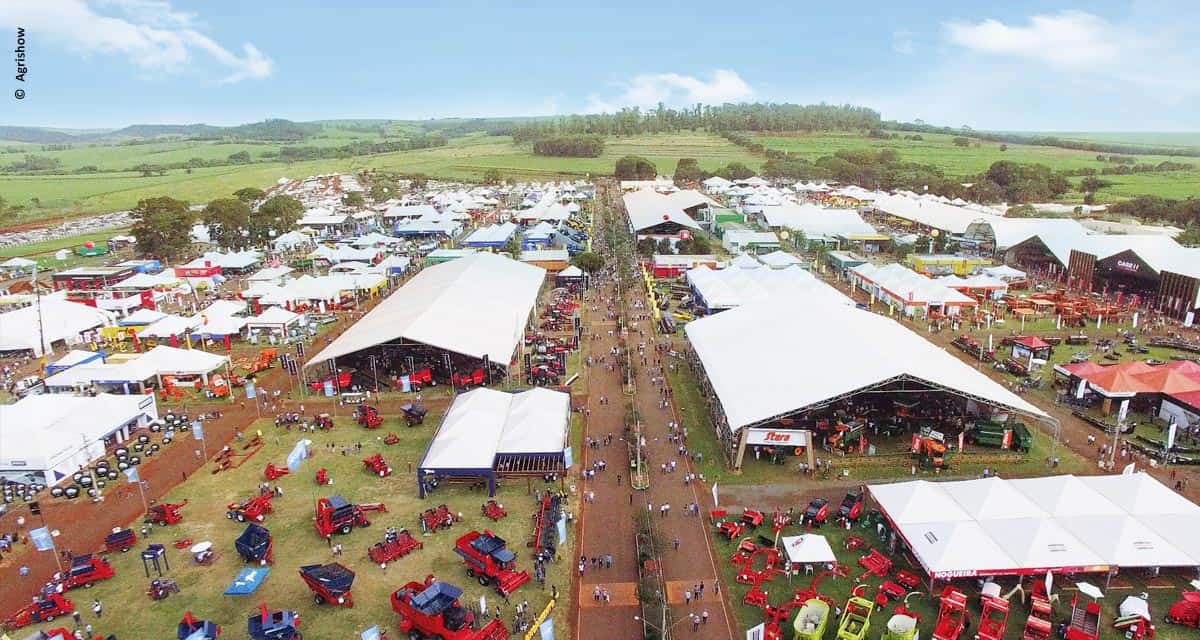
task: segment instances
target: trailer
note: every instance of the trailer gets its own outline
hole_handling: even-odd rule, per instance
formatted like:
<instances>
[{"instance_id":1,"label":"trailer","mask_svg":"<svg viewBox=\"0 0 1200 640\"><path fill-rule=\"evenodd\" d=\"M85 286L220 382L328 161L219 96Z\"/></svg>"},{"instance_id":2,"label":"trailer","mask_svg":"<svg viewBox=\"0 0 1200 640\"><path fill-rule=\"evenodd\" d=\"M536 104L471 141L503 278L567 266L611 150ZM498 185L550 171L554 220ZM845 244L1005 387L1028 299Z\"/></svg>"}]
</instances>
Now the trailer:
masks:
<instances>
[{"instance_id":1,"label":"trailer","mask_svg":"<svg viewBox=\"0 0 1200 640\"><path fill-rule=\"evenodd\" d=\"M52 621L58 617L71 614L75 609L73 602L66 598L55 589L46 589L28 605L18 611L11 617L4 622L4 626L10 629L21 628L33 624Z\"/></svg>"},{"instance_id":2,"label":"trailer","mask_svg":"<svg viewBox=\"0 0 1200 640\"><path fill-rule=\"evenodd\" d=\"M400 529L392 539L387 539L374 545L368 549L368 557L382 568L386 568L388 563L403 557L416 550L423 548L423 543L412 536L408 529Z\"/></svg>"},{"instance_id":3,"label":"trailer","mask_svg":"<svg viewBox=\"0 0 1200 640\"><path fill-rule=\"evenodd\" d=\"M221 627L211 621L196 619L191 612L186 611L177 628L177 640L217 640L222 632Z\"/></svg>"},{"instance_id":4,"label":"trailer","mask_svg":"<svg viewBox=\"0 0 1200 640\"><path fill-rule=\"evenodd\" d=\"M508 640L508 630L498 617L485 621L479 629L474 628L476 619L473 613L459 605L462 590L452 585L438 581L431 575L422 582L411 581L390 595L391 607L399 616L398 627L400 632L413 640L436 638L443 640Z\"/></svg>"},{"instance_id":5,"label":"trailer","mask_svg":"<svg viewBox=\"0 0 1200 640\"><path fill-rule=\"evenodd\" d=\"M265 520L265 516L273 511L272 502L273 495L269 493L264 493L237 503L232 503L227 506L227 518L239 522L261 522Z\"/></svg>"},{"instance_id":6,"label":"trailer","mask_svg":"<svg viewBox=\"0 0 1200 640\"><path fill-rule=\"evenodd\" d=\"M989 596L983 596L982 601L982 612L980 618L978 630L976 635L979 640L1002 640L1005 630L1009 613L1009 606L1007 601L1001 598Z\"/></svg>"},{"instance_id":7,"label":"trailer","mask_svg":"<svg viewBox=\"0 0 1200 640\"><path fill-rule=\"evenodd\" d=\"M969 443L987 447L1010 449L1021 452L1029 451L1033 443L1033 435L1024 423L1016 421L1005 422L1005 423L981 420L974 423L964 434L964 439Z\"/></svg>"},{"instance_id":8,"label":"trailer","mask_svg":"<svg viewBox=\"0 0 1200 640\"><path fill-rule=\"evenodd\" d=\"M401 406L401 412L405 419L407 426L411 427L422 424L428 412L426 408L420 405L412 403L407 403Z\"/></svg>"},{"instance_id":9,"label":"trailer","mask_svg":"<svg viewBox=\"0 0 1200 640\"><path fill-rule=\"evenodd\" d=\"M851 596L848 601L840 619L836 636L837 640L864 640L870 628L870 617L874 609L874 603L867 599L856 596Z\"/></svg>"},{"instance_id":10,"label":"trailer","mask_svg":"<svg viewBox=\"0 0 1200 640\"><path fill-rule=\"evenodd\" d=\"M302 640L302 636L299 630L300 613L289 610L269 611L264 603L262 603L260 613L249 617L247 623L247 633L252 640Z\"/></svg>"},{"instance_id":11,"label":"trailer","mask_svg":"<svg viewBox=\"0 0 1200 640\"><path fill-rule=\"evenodd\" d=\"M812 598L805 601L798 611L793 623L794 639L799 640L822 640L824 634L831 609L828 603L816 598Z\"/></svg>"},{"instance_id":12,"label":"trailer","mask_svg":"<svg viewBox=\"0 0 1200 640\"><path fill-rule=\"evenodd\" d=\"M164 526L176 524L182 520L181 509L187 505L189 501L185 499L182 503L167 503L155 505L151 507L147 516L143 523Z\"/></svg>"},{"instance_id":13,"label":"trailer","mask_svg":"<svg viewBox=\"0 0 1200 640\"><path fill-rule=\"evenodd\" d=\"M340 563L333 563L324 565L304 565L300 567L299 574L314 596L315 603L319 605L328 603L353 608L354 604L351 590L355 576L354 572Z\"/></svg>"},{"instance_id":14,"label":"trailer","mask_svg":"<svg viewBox=\"0 0 1200 640\"><path fill-rule=\"evenodd\" d=\"M273 537L268 529L256 523L250 523L235 541L235 548L241 557L248 563L256 563L262 565L273 563Z\"/></svg>"},{"instance_id":15,"label":"trailer","mask_svg":"<svg viewBox=\"0 0 1200 640\"><path fill-rule=\"evenodd\" d=\"M505 540L485 529L485 532L471 531L457 538L454 551L463 559L468 577L475 577L481 586L494 586L502 596L507 596L531 580L529 572L515 570L515 554L507 548Z\"/></svg>"},{"instance_id":16,"label":"trailer","mask_svg":"<svg viewBox=\"0 0 1200 640\"><path fill-rule=\"evenodd\" d=\"M119 551L123 553L129 551L137 541L137 537L135 533L132 529L125 529L112 532L105 537L104 544L105 551L110 552Z\"/></svg>"},{"instance_id":17,"label":"trailer","mask_svg":"<svg viewBox=\"0 0 1200 640\"><path fill-rule=\"evenodd\" d=\"M932 635L933 640L957 640L969 623L969 619L966 608L967 604L967 596L961 591L947 584L940 597L939 612Z\"/></svg>"},{"instance_id":18,"label":"trailer","mask_svg":"<svg viewBox=\"0 0 1200 640\"><path fill-rule=\"evenodd\" d=\"M864 494L861 492L848 492L839 506L838 514L839 518L843 518L852 521L856 521L861 517L864 501Z\"/></svg>"},{"instance_id":19,"label":"trailer","mask_svg":"<svg viewBox=\"0 0 1200 640\"><path fill-rule=\"evenodd\" d=\"M71 557L71 565L66 571L54 574L52 582L61 586L65 591L78 587L91 588L95 582L109 579L115 576L115 570L107 560L91 554Z\"/></svg>"},{"instance_id":20,"label":"trailer","mask_svg":"<svg viewBox=\"0 0 1200 640\"><path fill-rule=\"evenodd\" d=\"M381 511L386 512L386 507L383 503L353 504L341 496L333 496L328 498L320 498L317 503L315 520L314 525L318 533L325 538L329 538L333 533L348 534L355 527L368 527L370 523L365 514L372 511Z\"/></svg>"}]
</instances>

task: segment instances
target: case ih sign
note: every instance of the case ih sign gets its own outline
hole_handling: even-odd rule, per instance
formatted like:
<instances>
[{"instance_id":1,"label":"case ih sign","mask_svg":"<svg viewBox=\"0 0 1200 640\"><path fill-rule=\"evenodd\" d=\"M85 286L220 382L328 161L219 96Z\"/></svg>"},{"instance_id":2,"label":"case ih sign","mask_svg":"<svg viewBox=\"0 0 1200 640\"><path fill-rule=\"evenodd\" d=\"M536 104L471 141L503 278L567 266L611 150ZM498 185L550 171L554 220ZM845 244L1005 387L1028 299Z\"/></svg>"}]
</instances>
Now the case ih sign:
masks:
<instances>
[{"instance_id":1,"label":"case ih sign","mask_svg":"<svg viewBox=\"0 0 1200 640\"><path fill-rule=\"evenodd\" d=\"M778 429L752 428L748 430L746 443L750 445L805 447L809 446L809 432L805 430L792 430Z\"/></svg>"}]
</instances>

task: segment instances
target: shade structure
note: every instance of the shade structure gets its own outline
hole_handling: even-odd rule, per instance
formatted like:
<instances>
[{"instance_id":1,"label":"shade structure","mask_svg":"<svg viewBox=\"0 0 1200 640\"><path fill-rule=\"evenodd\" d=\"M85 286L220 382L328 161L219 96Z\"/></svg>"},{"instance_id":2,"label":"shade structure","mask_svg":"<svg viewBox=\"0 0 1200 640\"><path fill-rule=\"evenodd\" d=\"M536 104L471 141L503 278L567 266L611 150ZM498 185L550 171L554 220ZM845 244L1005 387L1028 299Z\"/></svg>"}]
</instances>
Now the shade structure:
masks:
<instances>
[{"instance_id":1,"label":"shade structure","mask_svg":"<svg viewBox=\"0 0 1200 640\"><path fill-rule=\"evenodd\" d=\"M798 266L791 266L779 269L765 268L744 253L738 260L745 259L754 264L748 268L734 264L725 269L715 270L705 266L699 266L686 272L686 279L702 304L710 311L728 309L753 302L779 297L790 297L812 302L852 305L851 299Z\"/></svg>"},{"instance_id":2,"label":"shade structure","mask_svg":"<svg viewBox=\"0 0 1200 640\"><path fill-rule=\"evenodd\" d=\"M1188 555L1192 558L1200 558L1200 514L1194 513L1182 514L1143 515L1138 519L1166 541Z\"/></svg>"},{"instance_id":3,"label":"shade structure","mask_svg":"<svg viewBox=\"0 0 1200 640\"><path fill-rule=\"evenodd\" d=\"M995 477L985 479L942 483L938 485L971 517L978 520L991 519L1040 518L1046 515L1044 510L1005 481Z\"/></svg>"},{"instance_id":4,"label":"shade structure","mask_svg":"<svg viewBox=\"0 0 1200 640\"><path fill-rule=\"evenodd\" d=\"M1083 572L1088 567L1105 564L1102 558L1076 537L1052 519L1036 517L1026 518L984 520L979 523L983 529L1013 560L1016 565L1033 572L1066 568L1077 568Z\"/></svg>"},{"instance_id":5,"label":"shade structure","mask_svg":"<svg viewBox=\"0 0 1200 640\"><path fill-rule=\"evenodd\" d=\"M1118 515L1125 512L1076 476L1064 475L1036 478L1009 480L1008 484L1022 493L1051 516L1062 517L1085 515Z\"/></svg>"},{"instance_id":6,"label":"shade structure","mask_svg":"<svg viewBox=\"0 0 1200 640\"><path fill-rule=\"evenodd\" d=\"M69 345L81 342L81 333L103 326L110 326L113 322L113 315L106 311L55 297L43 296L32 305L0 314L0 351L29 350L39 356L50 349L52 344L62 341Z\"/></svg>"},{"instance_id":7,"label":"shade structure","mask_svg":"<svg viewBox=\"0 0 1200 640\"><path fill-rule=\"evenodd\" d=\"M969 365L887 317L842 304L819 304L814 300L771 298L689 323L685 329L733 431L898 380L914 381L1043 420L1047 414ZM801 365L814 368L798 379Z\"/></svg>"},{"instance_id":8,"label":"shade structure","mask_svg":"<svg viewBox=\"0 0 1200 640\"><path fill-rule=\"evenodd\" d=\"M1130 515L1116 516L1080 516L1057 519L1058 523L1106 560L1107 564L1126 567L1153 567L1198 566L1200 562L1172 545L1147 526Z\"/></svg>"},{"instance_id":9,"label":"shade structure","mask_svg":"<svg viewBox=\"0 0 1200 640\"><path fill-rule=\"evenodd\" d=\"M641 189L624 195L623 199L630 221L632 231L639 232L666 223L673 223L682 227L696 230L700 230L700 226L677 204L666 196L660 194L651 189Z\"/></svg>"},{"instance_id":10,"label":"shade structure","mask_svg":"<svg viewBox=\"0 0 1200 640\"><path fill-rule=\"evenodd\" d=\"M790 562L796 564L826 564L836 562L836 557L828 541L824 536L816 534L803 534L798 536L784 536L780 538L780 545L785 551Z\"/></svg>"},{"instance_id":11,"label":"shade structure","mask_svg":"<svg viewBox=\"0 0 1200 640\"><path fill-rule=\"evenodd\" d=\"M1177 514L1192 514L1200 512L1196 505L1184 497L1145 473L1138 473L1130 475L1092 476L1079 478L1082 482L1128 513L1135 516ZM1196 533L1200 537L1200 529Z\"/></svg>"},{"instance_id":12,"label":"shade structure","mask_svg":"<svg viewBox=\"0 0 1200 640\"><path fill-rule=\"evenodd\" d=\"M512 357L536 302L537 295L545 276L545 270L490 253L475 253L456 260L428 267L378 305L324 349L309 360L308 366L396 340L410 340L476 358L488 356L493 363L507 364Z\"/></svg>"},{"instance_id":13,"label":"shade structure","mask_svg":"<svg viewBox=\"0 0 1200 640\"><path fill-rule=\"evenodd\" d=\"M983 530L979 523L972 521L950 522L940 521L913 524L905 528L905 536L914 554L934 578L950 578L999 573L1014 565L1015 561Z\"/></svg>"},{"instance_id":14,"label":"shade structure","mask_svg":"<svg viewBox=\"0 0 1200 640\"><path fill-rule=\"evenodd\" d=\"M970 515L951 499L940 484L926 481L915 481L871 486L871 492L877 502L886 509L893 522L901 524L941 521L949 522L970 520Z\"/></svg>"}]
</instances>

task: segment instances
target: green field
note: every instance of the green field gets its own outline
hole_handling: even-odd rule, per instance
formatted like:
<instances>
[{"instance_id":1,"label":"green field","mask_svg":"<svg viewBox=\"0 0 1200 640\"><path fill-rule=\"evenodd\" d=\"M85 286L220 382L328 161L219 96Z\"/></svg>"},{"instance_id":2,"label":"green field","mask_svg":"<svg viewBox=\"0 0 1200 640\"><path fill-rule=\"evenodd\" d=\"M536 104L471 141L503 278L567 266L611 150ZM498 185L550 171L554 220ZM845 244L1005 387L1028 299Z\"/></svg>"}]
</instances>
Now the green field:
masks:
<instances>
[{"instance_id":1,"label":"green field","mask_svg":"<svg viewBox=\"0 0 1200 640\"><path fill-rule=\"evenodd\" d=\"M1178 148L1192 150L1200 150L1200 132L1089 132L1071 131L1069 132L1004 132L1025 136L1050 136L1065 140L1075 141Z\"/></svg>"},{"instance_id":2,"label":"green field","mask_svg":"<svg viewBox=\"0 0 1200 640\"><path fill-rule=\"evenodd\" d=\"M441 417L430 414L423 426L410 429L391 416L380 430L369 432L355 425L342 411L334 430L303 434L276 428L269 419L252 426L265 432L265 448L239 468L212 476L206 467L168 495L171 502L189 499L182 523L152 532L151 541L168 545L170 568L165 575L177 581L182 591L162 601L151 601L144 593L148 585L137 553L110 555L118 577L68 594L98 630L125 638L161 638L169 636L185 610L222 624L228 637L245 637L246 619L263 602L274 608L291 608L301 612L301 629L307 638L349 638L375 624L395 638L397 616L390 610L389 594L411 580L422 580L431 573L464 589L463 606L478 606L481 595L486 595L489 609L501 604L507 627L514 612L494 590L483 588L465 574L460 558L452 551L455 538L473 529L490 529L507 540L517 556L518 568L533 571L526 543L532 532L530 518L535 503L523 482L512 481L500 489L497 498L511 513L497 523L482 517L480 507L487 494L460 486L440 488L425 502L416 496L415 475L407 470L421 456ZM245 527L225 518L225 505L253 495L267 461L281 462L302 435L312 440L312 457L296 472L277 481L285 493L274 501L274 511L263 523L274 536L274 562L270 575L254 595L237 597L221 594L244 564L232 543ZM388 512L367 514L374 525L333 539L344 546L344 554L335 559L312 525L315 498L335 494L360 503L385 502ZM299 566L337 560L356 572L353 609L318 606L297 574ZM560 589L560 606L568 607L574 541L569 539L558 555L568 560L549 564L546 590L533 580L511 596L513 605L527 598L533 611L541 611L549 599L551 583ZM424 542L424 547L382 569L366 556L367 547L381 540L386 526L405 527ZM453 528L422 537L417 519L419 511L444 503L464 516ZM171 542L182 537L213 541L217 557L208 567L193 564L185 551L173 550ZM361 459L379 450L396 471L384 480L364 471ZM98 623L88 610L92 597L101 599L109 613ZM327 468L334 483L332 487L317 487L312 477L318 468ZM569 638L566 615L554 616L557 637ZM402 436L399 445L385 446L381 440L389 432ZM361 441L363 451L342 456L341 447L351 447ZM186 436L170 446L193 446L192 438ZM582 431L577 423L572 433L577 441ZM120 492L130 488L122 481Z\"/></svg>"},{"instance_id":3,"label":"green field","mask_svg":"<svg viewBox=\"0 0 1200 640\"><path fill-rule=\"evenodd\" d=\"M903 160L937 166L949 177L969 178L985 171L994 161L1005 160L1026 163L1040 163L1057 170L1113 167L1111 163L1097 161L1095 152L1031 145L1008 144L1006 151L1000 151L1000 142L974 141L970 147L958 147L951 142L954 136L942 134L921 134L924 140L878 140L854 133L823 133L794 135L752 136L753 140L769 148L793 152L811 160L843 150L881 149L886 148L897 150ZM1186 171L1098 177L1114 184L1098 192L1098 202L1110 202L1138 195L1151 194L1169 198L1184 198L1200 195L1200 158L1187 158L1145 155L1137 157L1139 162L1154 163L1170 161L1194 164L1197 168ZM1069 193L1064 199L1070 201L1081 201L1082 194ZM1080 178L1072 178L1077 185Z\"/></svg>"}]
</instances>

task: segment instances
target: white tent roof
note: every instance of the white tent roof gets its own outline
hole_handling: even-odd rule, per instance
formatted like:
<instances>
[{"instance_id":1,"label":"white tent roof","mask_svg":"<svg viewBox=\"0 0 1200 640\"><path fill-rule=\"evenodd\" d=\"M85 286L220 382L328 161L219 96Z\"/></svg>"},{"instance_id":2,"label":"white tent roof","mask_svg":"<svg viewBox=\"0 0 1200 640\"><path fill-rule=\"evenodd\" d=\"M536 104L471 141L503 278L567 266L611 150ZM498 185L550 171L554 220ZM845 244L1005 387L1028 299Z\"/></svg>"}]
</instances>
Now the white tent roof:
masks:
<instances>
[{"instance_id":1,"label":"white tent roof","mask_svg":"<svg viewBox=\"0 0 1200 640\"><path fill-rule=\"evenodd\" d=\"M780 545L784 548L791 563L810 564L826 564L836 562L836 557L827 539L823 535L815 534L803 534L798 536L784 536L780 538Z\"/></svg>"},{"instance_id":2,"label":"white tent roof","mask_svg":"<svg viewBox=\"0 0 1200 640\"><path fill-rule=\"evenodd\" d=\"M946 494L941 484L922 480L870 486L871 494L896 524L902 524L944 521L964 521L970 519L970 515Z\"/></svg>"},{"instance_id":3,"label":"white tent roof","mask_svg":"<svg viewBox=\"0 0 1200 640\"><path fill-rule=\"evenodd\" d=\"M278 306L272 306L256 316L247 320L246 325L250 327L256 327L267 326L272 327L283 326L287 326L297 322L301 319L301 315Z\"/></svg>"},{"instance_id":4,"label":"white tent roof","mask_svg":"<svg viewBox=\"0 0 1200 640\"><path fill-rule=\"evenodd\" d=\"M208 373L218 370L229 362L228 356L205 352L199 349L183 349L163 345L159 345L132 361L150 371L152 376L156 372L161 375L180 374L194 374Z\"/></svg>"},{"instance_id":5,"label":"white tent roof","mask_svg":"<svg viewBox=\"0 0 1200 640\"><path fill-rule=\"evenodd\" d=\"M565 393L538 388L518 393L509 393L481 387L457 396L447 411L439 428L420 465L420 469L492 469L497 454L546 453L561 452L565 444L570 415L569 396Z\"/></svg>"},{"instance_id":6,"label":"white tent roof","mask_svg":"<svg viewBox=\"0 0 1200 640\"><path fill-rule=\"evenodd\" d=\"M1077 538L1052 519L1037 517L1026 518L981 520L979 524L983 529L1020 567L1049 569L1061 567L1080 567L1104 564L1103 559Z\"/></svg>"},{"instance_id":7,"label":"white tent roof","mask_svg":"<svg viewBox=\"0 0 1200 640\"><path fill-rule=\"evenodd\" d=\"M1086 515L1121 515L1123 511L1080 479L1070 475L1010 480L1007 482L1035 503L1051 516L1064 517Z\"/></svg>"},{"instance_id":8,"label":"white tent roof","mask_svg":"<svg viewBox=\"0 0 1200 640\"><path fill-rule=\"evenodd\" d=\"M773 268L780 268L792 265L799 265L802 261L795 256L782 250L778 250L773 252L758 256L759 261Z\"/></svg>"},{"instance_id":9,"label":"white tent roof","mask_svg":"<svg viewBox=\"0 0 1200 640\"><path fill-rule=\"evenodd\" d=\"M0 264L0 267L15 269L21 269L31 267L37 264L35 261L26 258L18 257L14 257Z\"/></svg>"},{"instance_id":10,"label":"white tent roof","mask_svg":"<svg viewBox=\"0 0 1200 640\"><path fill-rule=\"evenodd\" d=\"M864 221L856 210L827 208L807 203L803 204L783 203L778 205L762 207L762 213L769 226L800 230L809 238L821 238L838 236L871 235L878 233L874 227Z\"/></svg>"},{"instance_id":11,"label":"white tent roof","mask_svg":"<svg viewBox=\"0 0 1200 640\"><path fill-rule=\"evenodd\" d=\"M267 281L267 282L276 281L285 276L293 272L293 268L286 266L280 266L276 267L265 267L247 277L246 280L250 282Z\"/></svg>"},{"instance_id":12,"label":"white tent roof","mask_svg":"<svg viewBox=\"0 0 1200 640\"><path fill-rule=\"evenodd\" d=\"M1000 478L991 477L982 479L943 483L939 486L971 517L978 520L989 519L1041 518L1046 516L1045 512L1032 501Z\"/></svg>"},{"instance_id":13,"label":"white tent roof","mask_svg":"<svg viewBox=\"0 0 1200 640\"><path fill-rule=\"evenodd\" d=\"M1145 473L1135 473L1131 475L1088 476L1079 478L1083 483L1108 499L1126 512L1137 516L1148 515L1187 514L1197 513L1197 506L1181 495ZM1200 529L1196 534L1200 537Z\"/></svg>"},{"instance_id":14,"label":"white tent roof","mask_svg":"<svg viewBox=\"0 0 1200 640\"><path fill-rule=\"evenodd\" d=\"M1200 513L1185 514L1143 515L1138 518L1142 523L1161 536L1164 540L1196 560L1200 562Z\"/></svg>"},{"instance_id":15,"label":"white tent roof","mask_svg":"<svg viewBox=\"0 0 1200 640\"><path fill-rule=\"evenodd\" d=\"M37 355L41 355L52 343L60 341L75 343L81 333L98 327L112 325L113 315L103 310L51 296L41 296L40 302L5 313L0 313L0 351L32 350ZM45 339L44 345L40 339L43 334ZM41 310L39 331L39 304Z\"/></svg>"},{"instance_id":16,"label":"white tent roof","mask_svg":"<svg viewBox=\"0 0 1200 640\"><path fill-rule=\"evenodd\" d=\"M799 300L778 296L688 323L685 329L734 430L902 376L913 378L1041 418L1047 414L967 364L889 318L841 304L814 304L813 299ZM820 373L797 381L794 363L802 361L821 362ZM772 353L772 358L762 358L763 353Z\"/></svg>"},{"instance_id":17,"label":"white tent roof","mask_svg":"<svg viewBox=\"0 0 1200 640\"><path fill-rule=\"evenodd\" d=\"M1172 545L1148 527L1130 515L1116 516L1079 516L1057 519L1058 523L1111 564L1128 567L1173 566L1200 566L1200 559L1193 558Z\"/></svg>"},{"instance_id":18,"label":"white tent roof","mask_svg":"<svg viewBox=\"0 0 1200 640\"><path fill-rule=\"evenodd\" d=\"M582 277L583 271L579 267L574 265L570 265L558 273L558 277Z\"/></svg>"},{"instance_id":19,"label":"white tent roof","mask_svg":"<svg viewBox=\"0 0 1200 640\"><path fill-rule=\"evenodd\" d=\"M1014 565L1014 561L982 528L979 523L972 521L935 521L914 524L906 528L905 535L914 553L929 572L938 575L969 571L984 574L1001 571Z\"/></svg>"},{"instance_id":20,"label":"white tent roof","mask_svg":"<svg viewBox=\"0 0 1200 640\"><path fill-rule=\"evenodd\" d=\"M153 396L147 408L138 407L147 397L140 395L120 395L100 394L94 397L52 394L29 396L14 403L0 405L0 451L6 462L13 459L22 459L35 464L46 464L61 456L68 450L79 450L84 440L92 444L144 413L157 417Z\"/></svg>"},{"instance_id":21,"label":"white tent roof","mask_svg":"<svg viewBox=\"0 0 1200 640\"><path fill-rule=\"evenodd\" d=\"M513 236L517 229L517 225L511 222L491 225L477 229L470 234L463 242L464 245L487 244L492 244L503 243Z\"/></svg>"},{"instance_id":22,"label":"white tent roof","mask_svg":"<svg viewBox=\"0 0 1200 640\"><path fill-rule=\"evenodd\" d=\"M167 315L166 317L140 330L137 334L139 338L168 338L189 332L203 325L203 319L200 315L196 315L187 317L175 315Z\"/></svg>"},{"instance_id":23,"label":"white tent roof","mask_svg":"<svg viewBox=\"0 0 1200 640\"><path fill-rule=\"evenodd\" d=\"M628 213L632 229L636 232L641 230L650 228L665 222L673 222L689 229L700 230L699 224L666 196L661 195L652 189L641 189L623 195L623 200Z\"/></svg>"},{"instance_id":24,"label":"white tent roof","mask_svg":"<svg viewBox=\"0 0 1200 640\"><path fill-rule=\"evenodd\" d=\"M709 309L727 309L755 302L779 297L800 299L808 303L853 305L852 301L843 294L798 266L791 266L780 269L760 268L756 269L731 267L715 271L706 265L690 269L685 275L688 282L695 289ZM739 255L757 266L751 257Z\"/></svg>"},{"instance_id":25,"label":"white tent roof","mask_svg":"<svg viewBox=\"0 0 1200 640\"><path fill-rule=\"evenodd\" d=\"M127 325L142 325L154 323L169 315L157 310L145 308L139 308L124 318L120 323Z\"/></svg>"},{"instance_id":26,"label":"white tent roof","mask_svg":"<svg viewBox=\"0 0 1200 640\"><path fill-rule=\"evenodd\" d=\"M349 354L392 340L403 338L479 358L488 355L493 363L508 364L521 338L545 275L545 270L498 255L480 252L427 268L387 298L310 360L310 364Z\"/></svg>"}]
</instances>

